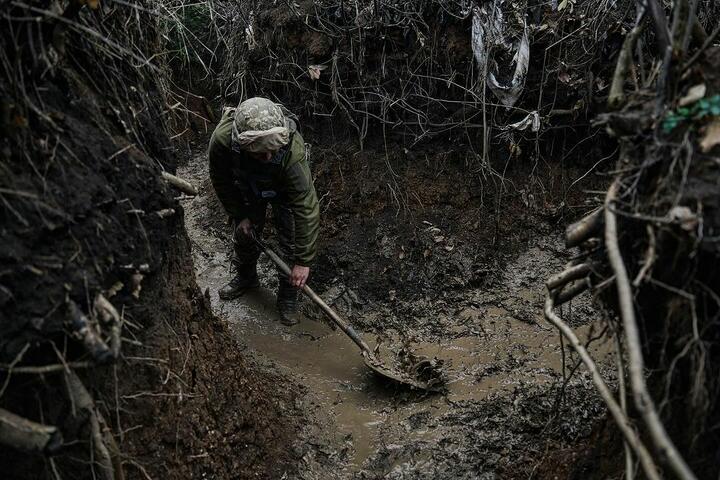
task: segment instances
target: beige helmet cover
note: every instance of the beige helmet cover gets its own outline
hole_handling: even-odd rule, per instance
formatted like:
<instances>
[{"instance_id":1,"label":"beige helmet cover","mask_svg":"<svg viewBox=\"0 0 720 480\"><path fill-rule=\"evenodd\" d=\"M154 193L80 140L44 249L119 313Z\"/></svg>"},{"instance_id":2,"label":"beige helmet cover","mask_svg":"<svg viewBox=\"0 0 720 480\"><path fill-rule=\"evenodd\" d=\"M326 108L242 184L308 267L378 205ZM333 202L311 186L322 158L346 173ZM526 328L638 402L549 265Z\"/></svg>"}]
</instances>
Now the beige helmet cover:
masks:
<instances>
[{"instance_id":1,"label":"beige helmet cover","mask_svg":"<svg viewBox=\"0 0 720 480\"><path fill-rule=\"evenodd\" d=\"M232 148L236 151L261 152L276 151L288 144L290 139L290 122L285 116L280 106L268 99L260 97L254 97L240 103L235 111L232 129Z\"/></svg>"}]
</instances>

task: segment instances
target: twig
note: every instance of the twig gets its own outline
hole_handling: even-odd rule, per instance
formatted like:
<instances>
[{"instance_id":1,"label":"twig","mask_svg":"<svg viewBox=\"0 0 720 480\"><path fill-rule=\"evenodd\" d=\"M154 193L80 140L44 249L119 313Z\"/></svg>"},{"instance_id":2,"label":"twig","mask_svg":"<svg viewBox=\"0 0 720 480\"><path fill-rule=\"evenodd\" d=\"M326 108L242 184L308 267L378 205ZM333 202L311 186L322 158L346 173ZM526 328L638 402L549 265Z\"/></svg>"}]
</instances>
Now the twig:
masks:
<instances>
[{"instance_id":1,"label":"twig","mask_svg":"<svg viewBox=\"0 0 720 480\"><path fill-rule=\"evenodd\" d=\"M104 480L118 480L124 478L118 450L109 428L103 417L96 408L93 398L75 372L71 371L66 377L69 392L78 409L87 411L89 421L94 454L98 457L97 460L101 467L102 476Z\"/></svg>"},{"instance_id":2,"label":"twig","mask_svg":"<svg viewBox=\"0 0 720 480\"><path fill-rule=\"evenodd\" d=\"M608 259L616 277L616 282L620 310L628 353L628 370L635 406L643 418L652 439L658 449L667 459L672 469L679 478L688 480L696 478L668 436L656 410L655 405L647 389L644 378L644 363L639 332L635 316L631 286L629 282L627 271L623 262L618 243L616 217L613 209L609 208L617 199L620 182L616 179L608 190L605 202L605 241Z\"/></svg>"},{"instance_id":3,"label":"twig","mask_svg":"<svg viewBox=\"0 0 720 480\"><path fill-rule=\"evenodd\" d=\"M720 34L720 26L718 26L708 37L703 44L698 50L682 67L681 72L683 72L687 70L698 60L705 50L710 47L715 40Z\"/></svg>"},{"instance_id":4,"label":"twig","mask_svg":"<svg viewBox=\"0 0 720 480\"><path fill-rule=\"evenodd\" d=\"M609 410L625 439L638 457L646 475L651 480L660 480L661 476L649 452L642 442L610 391L600 373L594 361L573 331L560 317L553 312L554 300L552 293L548 290L546 294L546 298L544 314L546 319L555 326L570 343L573 348L578 354L592 376L592 381Z\"/></svg>"}]
</instances>

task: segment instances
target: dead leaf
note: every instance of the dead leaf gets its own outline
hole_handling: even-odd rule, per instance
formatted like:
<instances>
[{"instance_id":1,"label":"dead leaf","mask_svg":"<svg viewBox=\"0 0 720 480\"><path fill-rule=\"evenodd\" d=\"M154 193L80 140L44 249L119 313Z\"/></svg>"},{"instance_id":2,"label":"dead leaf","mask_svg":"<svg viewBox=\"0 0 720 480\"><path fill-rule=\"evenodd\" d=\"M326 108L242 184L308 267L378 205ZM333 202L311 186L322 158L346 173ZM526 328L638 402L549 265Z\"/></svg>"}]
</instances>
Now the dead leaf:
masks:
<instances>
[{"instance_id":1,"label":"dead leaf","mask_svg":"<svg viewBox=\"0 0 720 480\"><path fill-rule=\"evenodd\" d=\"M689 89L687 94L682 98L680 100L678 105L681 107L686 106L704 98L707 89L705 84L700 84L694 86Z\"/></svg>"},{"instance_id":2,"label":"dead leaf","mask_svg":"<svg viewBox=\"0 0 720 480\"><path fill-rule=\"evenodd\" d=\"M423 257L426 258L428 258L431 254L431 253L430 249L425 249L423 253Z\"/></svg>"},{"instance_id":3,"label":"dead leaf","mask_svg":"<svg viewBox=\"0 0 720 480\"><path fill-rule=\"evenodd\" d=\"M327 66L325 65L309 65L308 67L308 71L309 75L312 80L318 80L320 77L321 72L327 68Z\"/></svg>"},{"instance_id":4,"label":"dead leaf","mask_svg":"<svg viewBox=\"0 0 720 480\"><path fill-rule=\"evenodd\" d=\"M454 246L450 245L447 245L443 248L447 251L450 252L454 250Z\"/></svg>"},{"instance_id":5,"label":"dead leaf","mask_svg":"<svg viewBox=\"0 0 720 480\"><path fill-rule=\"evenodd\" d=\"M111 298L117 294L124 286L125 285L121 282L119 281L115 283L106 291L106 296L107 298Z\"/></svg>"},{"instance_id":6,"label":"dead leaf","mask_svg":"<svg viewBox=\"0 0 720 480\"><path fill-rule=\"evenodd\" d=\"M706 153L710 151L714 147L720 143L720 119L716 119L706 127L704 135L700 143L701 150Z\"/></svg>"},{"instance_id":7,"label":"dead leaf","mask_svg":"<svg viewBox=\"0 0 720 480\"><path fill-rule=\"evenodd\" d=\"M671 209L668 215L672 221L675 221L679 222L682 229L689 232L695 230L698 224L698 219L697 215L690 210L690 208L683 206L678 206Z\"/></svg>"},{"instance_id":8,"label":"dead leaf","mask_svg":"<svg viewBox=\"0 0 720 480\"><path fill-rule=\"evenodd\" d=\"M445 239L445 237L441 235L439 235L434 237L433 238L434 242L436 243L440 243L444 241Z\"/></svg>"},{"instance_id":9,"label":"dead leaf","mask_svg":"<svg viewBox=\"0 0 720 480\"><path fill-rule=\"evenodd\" d=\"M139 299L140 292L142 288L141 284L144 277L141 273L134 273L131 277L131 294L134 298Z\"/></svg>"}]
</instances>

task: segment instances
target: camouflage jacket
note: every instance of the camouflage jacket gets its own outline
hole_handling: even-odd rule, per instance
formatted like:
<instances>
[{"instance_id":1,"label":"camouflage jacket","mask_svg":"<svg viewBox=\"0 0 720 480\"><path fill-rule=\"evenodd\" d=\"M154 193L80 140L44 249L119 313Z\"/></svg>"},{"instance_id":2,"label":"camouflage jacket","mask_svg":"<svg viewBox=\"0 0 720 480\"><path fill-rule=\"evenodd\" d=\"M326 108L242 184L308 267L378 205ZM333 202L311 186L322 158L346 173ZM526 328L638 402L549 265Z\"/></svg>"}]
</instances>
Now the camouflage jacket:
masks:
<instances>
[{"instance_id":1,"label":"camouflage jacket","mask_svg":"<svg viewBox=\"0 0 720 480\"><path fill-rule=\"evenodd\" d=\"M319 229L319 204L305 152L305 146L301 135L296 131L292 132L290 143L285 147L268 163L260 163L246 154L234 151L231 147L231 137L234 109L226 109L210 140L209 153L210 179L217 195L228 214L235 219L249 218L249 207L259 202L280 202L292 210L295 222L295 264L309 266L316 256L316 246Z\"/></svg>"}]
</instances>

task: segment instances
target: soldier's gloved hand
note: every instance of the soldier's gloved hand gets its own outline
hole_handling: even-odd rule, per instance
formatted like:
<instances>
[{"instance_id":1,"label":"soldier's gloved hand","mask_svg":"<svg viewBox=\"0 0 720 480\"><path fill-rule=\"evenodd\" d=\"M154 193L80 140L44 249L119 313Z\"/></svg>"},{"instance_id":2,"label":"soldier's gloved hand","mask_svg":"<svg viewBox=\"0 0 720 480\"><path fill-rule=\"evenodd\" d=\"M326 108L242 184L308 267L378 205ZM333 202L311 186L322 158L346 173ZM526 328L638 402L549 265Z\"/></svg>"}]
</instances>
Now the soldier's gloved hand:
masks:
<instances>
[{"instance_id":1,"label":"soldier's gloved hand","mask_svg":"<svg viewBox=\"0 0 720 480\"><path fill-rule=\"evenodd\" d=\"M310 272L310 268L305 266L298 265L294 265L291 272L290 279L290 284L297 288L303 288L308 278Z\"/></svg>"},{"instance_id":2,"label":"soldier's gloved hand","mask_svg":"<svg viewBox=\"0 0 720 480\"><path fill-rule=\"evenodd\" d=\"M246 236L251 236L253 228L252 222L247 218L246 218L242 220L237 224L236 231L242 232L241 233Z\"/></svg>"}]
</instances>

